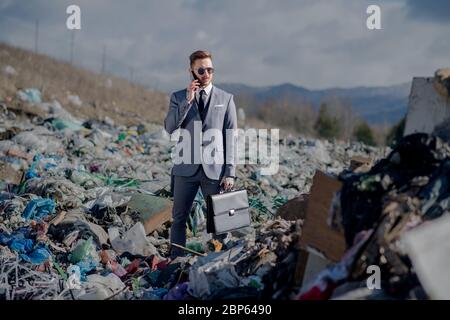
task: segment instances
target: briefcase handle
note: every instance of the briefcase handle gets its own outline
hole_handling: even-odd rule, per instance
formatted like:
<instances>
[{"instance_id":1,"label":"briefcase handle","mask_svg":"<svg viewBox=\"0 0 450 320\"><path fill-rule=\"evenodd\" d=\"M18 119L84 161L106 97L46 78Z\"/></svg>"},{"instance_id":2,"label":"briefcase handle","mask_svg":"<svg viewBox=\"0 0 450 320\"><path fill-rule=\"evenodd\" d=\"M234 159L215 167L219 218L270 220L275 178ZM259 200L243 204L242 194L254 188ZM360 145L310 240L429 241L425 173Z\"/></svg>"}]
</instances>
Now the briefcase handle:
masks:
<instances>
[{"instance_id":1,"label":"briefcase handle","mask_svg":"<svg viewBox=\"0 0 450 320\"><path fill-rule=\"evenodd\" d=\"M245 188L241 188L237 189L232 188L231 190L227 191L226 191L221 187L220 186L219 192L220 194L233 192L237 191L246 190Z\"/></svg>"}]
</instances>

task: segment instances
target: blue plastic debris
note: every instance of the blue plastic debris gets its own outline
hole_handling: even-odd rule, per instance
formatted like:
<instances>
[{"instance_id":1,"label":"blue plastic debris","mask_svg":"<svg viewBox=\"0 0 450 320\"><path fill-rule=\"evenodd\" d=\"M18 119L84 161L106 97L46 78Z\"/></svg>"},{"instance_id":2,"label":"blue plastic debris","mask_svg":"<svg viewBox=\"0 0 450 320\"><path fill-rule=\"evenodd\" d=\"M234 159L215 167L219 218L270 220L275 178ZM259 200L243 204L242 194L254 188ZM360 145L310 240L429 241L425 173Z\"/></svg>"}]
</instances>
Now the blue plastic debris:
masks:
<instances>
[{"instance_id":1,"label":"blue plastic debris","mask_svg":"<svg viewBox=\"0 0 450 320\"><path fill-rule=\"evenodd\" d=\"M28 89L23 89L18 91L17 93L17 97L23 101L33 103L41 103L42 101L41 93L39 89L35 88L26 88Z\"/></svg>"},{"instance_id":2,"label":"blue plastic debris","mask_svg":"<svg viewBox=\"0 0 450 320\"><path fill-rule=\"evenodd\" d=\"M13 238L13 236L5 232L1 232L0 235L0 244L3 245L8 245L8 244Z\"/></svg>"},{"instance_id":3,"label":"blue plastic debris","mask_svg":"<svg viewBox=\"0 0 450 320\"><path fill-rule=\"evenodd\" d=\"M82 125L69 121L61 119L55 119L50 123L58 130L63 130L67 128L74 131L78 131L83 129L84 128Z\"/></svg>"},{"instance_id":4,"label":"blue plastic debris","mask_svg":"<svg viewBox=\"0 0 450 320\"><path fill-rule=\"evenodd\" d=\"M163 300L185 300L189 299L190 296L188 292L188 282L183 282L185 283L178 284L169 291L163 298Z\"/></svg>"},{"instance_id":5,"label":"blue plastic debris","mask_svg":"<svg viewBox=\"0 0 450 320\"><path fill-rule=\"evenodd\" d=\"M26 180L37 177L39 177L39 175L36 170L37 165L38 165L41 158L42 157L38 154L34 156L33 161L29 168L26 172L25 177Z\"/></svg>"},{"instance_id":6,"label":"blue plastic debris","mask_svg":"<svg viewBox=\"0 0 450 320\"><path fill-rule=\"evenodd\" d=\"M12 241L17 240L21 240L29 238L29 232L28 228L24 227L22 227L10 234L6 232L0 232L0 245L9 245Z\"/></svg>"},{"instance_id":7,"label":"blue plastic debris","mask_svg":"<svg viewBox=\"0 0 450 320\"><path fill-rule=\"evenodd\" d=\"M51 253L44 247L39 247L28 253L24 254L20 254L20 257L24 260L29 262L33 264L40 264L44 262L50 258L51 257Z\"/></svg>"},{"instance_id":8,"label":"blue plastic debris","mask_svg":"<svg viewBox=\"0 0 450 320\"><path fill-rule=\"evenodd\" d=\"M19 253L24 253L29 252L33 249L34 243L31 239L19 239L13 238L8 244L8 245L10 249Z\"/></svg>"},{"instance_id":9,"label":"blue plastic debris","mask_svg":"<svg viewBox=\"0 0 450 320\"><path fill-rule=\"evenodd\" d=\"M44 171L42 170L48 171L58 166L58 162L61 158L59 156L53 155L46 157L44 157L40 154L36 154L33 158L33 162L28 169L25 174L25 179L28 180L33 178L40 177L40 172L38 171Z\"/></svg>"},{"instance_id":10,"label":"blue plastic debris","mask_svg":"<svg viewBox=\"0 0 450 320\"><path fill-rule=\"evenodd\" d=\"M32 219L38 221L42 219L44 217L48 215L53 213L55 209L55 202L51 199L46 198L43 198L39 199L34 199L29 202L22 215L22 217L28 220Z\"/></svg>"},{"instance_id":11,"label":"blue plastic debris","mask_svg":"<svg viewBox=\"0 0 450 320\"><path fill-rule=\"evenodd\" d=\"M32 239L25 238L25 234L21 232L17 232L10 234L2 232L0 235L0 244L8 246L11 250L17 252L22 260L29 262L33 264L40 264L50 258L51 254L43 244L36 245Z\"/></svg>"},{"instance_id":12,"label":"blue plastic debris","mask_svg":"<svg viewBox=\"0 0 450 320\"><path fill-rule=\"evenodd\" d=\"M164 288L152 288L152 289L144 291L143 298L143 299L148 300L162 300L164 296L168 293L168 289Z\"/></svg>"},{"instance_id":13,"label":"blue plastic debris","mask_svg":"<svg viewBox=\"0 0 450 320\"><path fill-rule=\"evenodd\" d=\"M86 259L77 263L76 266L79 267L80 273L80 278L82 281L86 281L87 280L86 275L88 273L91 271L96 269L97 268L97 264L92 258L90 259Z\"/></svg>"}]
</instances>

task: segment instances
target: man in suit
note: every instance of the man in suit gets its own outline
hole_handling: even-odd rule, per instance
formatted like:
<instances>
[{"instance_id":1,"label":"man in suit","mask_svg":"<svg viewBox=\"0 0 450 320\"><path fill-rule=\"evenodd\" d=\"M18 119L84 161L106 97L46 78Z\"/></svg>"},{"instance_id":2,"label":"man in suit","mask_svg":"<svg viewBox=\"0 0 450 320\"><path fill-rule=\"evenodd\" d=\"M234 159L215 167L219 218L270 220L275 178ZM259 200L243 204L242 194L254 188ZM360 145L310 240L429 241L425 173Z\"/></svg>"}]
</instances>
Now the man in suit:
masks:
<instances>
[{"instance_id":1,"label":"man in suit","mask_svg":"<svg viewBox=\"0 0 450 320\"><path fill-rule=\"evenodd\" d=\"M221 185L225 190L230 190L234 186L236 141L234 132L237 128L236 108L232 95L220 89L212 84L214 73L211 54L206 51L196 51L190 55L190 69L193 79L186 88L171 94L169 110L164 122L165 130L171 135L175 130L180 129L180 139L177 146L183 145L182 152L183 161L175 163L172 169L172 190L174 198L173 211L173 222L170 235L171 242L182 246L186 246L186 222L199 187L200 187L205 198L209 195L219 193ZM202 137L204 132L206 137L208 131L220 132L207 144ZM172 245L171 252L171 258L183 255L185 251ZM210 150L213 161L205 161L204 154L205 149Z\"/></svg>"}]
</instances>

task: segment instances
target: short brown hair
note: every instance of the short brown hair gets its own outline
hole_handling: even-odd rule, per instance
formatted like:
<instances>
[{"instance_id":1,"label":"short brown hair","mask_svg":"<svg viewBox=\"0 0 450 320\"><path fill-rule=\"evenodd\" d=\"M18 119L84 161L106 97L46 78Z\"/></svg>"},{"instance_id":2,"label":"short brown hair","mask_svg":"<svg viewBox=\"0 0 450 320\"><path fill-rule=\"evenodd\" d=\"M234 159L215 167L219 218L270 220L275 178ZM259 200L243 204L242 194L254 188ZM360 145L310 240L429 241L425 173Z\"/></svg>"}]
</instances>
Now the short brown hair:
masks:
<instances>
[{"instance_id":1,"label":"short brown hair","mask_svg":"<svg viewBox=\"0 0 450 320\"><path fill-rule=\"evenodd\" d=\"M191 54L189 58L191 67L195 61L199 59L203 59L208 58L212 59L212 56L210 52L203 50L197 50Z\"/></svg>"}]
</instances>

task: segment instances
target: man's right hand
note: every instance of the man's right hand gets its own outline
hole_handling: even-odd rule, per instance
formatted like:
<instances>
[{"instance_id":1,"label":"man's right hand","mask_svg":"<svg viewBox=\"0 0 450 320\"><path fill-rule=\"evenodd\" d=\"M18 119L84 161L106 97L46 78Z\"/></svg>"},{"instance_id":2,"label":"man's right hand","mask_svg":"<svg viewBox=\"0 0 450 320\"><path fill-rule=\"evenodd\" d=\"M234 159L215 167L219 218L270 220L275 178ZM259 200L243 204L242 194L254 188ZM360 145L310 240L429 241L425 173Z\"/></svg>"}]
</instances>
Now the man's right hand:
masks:
<instances>
[{"instance_id":1,"label":"man's right hand","mask_svg":"<svg viewBox=\"0 0 450 320\"><path fill-rule=\"evenodd\" d=\"M195 96L195 94L198 89L200 85L199 81L197 80L193 80L190 84L188 88L188 94L187 99L190 104L193 100Z\"/></svg>"}]
</instances>

